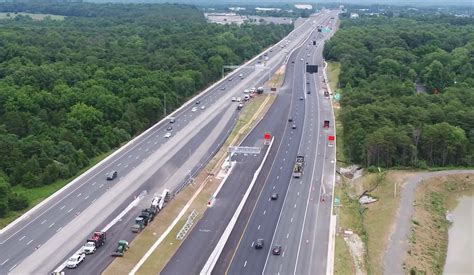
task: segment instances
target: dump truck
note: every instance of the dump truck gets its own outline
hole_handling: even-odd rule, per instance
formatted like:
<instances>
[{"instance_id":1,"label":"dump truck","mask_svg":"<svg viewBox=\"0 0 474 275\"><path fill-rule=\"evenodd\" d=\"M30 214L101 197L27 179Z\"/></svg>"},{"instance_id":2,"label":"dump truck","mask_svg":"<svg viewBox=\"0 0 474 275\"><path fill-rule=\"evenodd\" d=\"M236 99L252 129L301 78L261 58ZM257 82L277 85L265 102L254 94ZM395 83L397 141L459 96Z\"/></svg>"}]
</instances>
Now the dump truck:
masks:
<instances>
[{"instance_id":1,"label":"dump truck","mask_svg":"<svg viewBox=\"0 0 474 275\"><path fill-rule=\"evenodd\" d=\"M92 234L91 238L87 240L85 245L83 247L83 252L87 254L93 254L97 248L98 248L104 245L106 240L106 232L98 231L97 231Z\"/></svg>"},{"instance_id":2,"label":"dump truck","mask_svg":"<svg viewBox=\"0 0 474 275\"><path fill-rule=\"evenodd\" d=\"M258 87L257 90L257 94L263 94L264 92L264 87Z\"/></svg>"},{"instance_id":3,"label":"dump truck","mask_svg":"<svg viewBox=\"0 0 474 275\"><path fill-rule=\"evenodd\" d=\"M135 218L135 223L136 224L132 225L131 230L133 233L138 233L142 231L145 226L144 222L144 218L140 216Z\"/></svg>"},{"instance_id":4,"label":"dump truck","mask_svg":"<svg viewBox=\"0 0 474 275\"><path fill-rule=\"evenodd\" d=\"M293 171L293 178L300 178L302 174L303 170L304 162L304 156L300 155L298 155L296 159L296 160Z\"/></svg>"},{"instance_id":5,"label":"dump truck","mask_svg":"<svg viewBox=\"0 0 474 275\"><path fill-rule=\"evenodd\" d=\"M117 247L115 251L112 254L113 257L122 257L124 255L125 251L127 251L129 247L128 242L124 240L120 240L117 245Z\"/></svg>"}]
</instances>

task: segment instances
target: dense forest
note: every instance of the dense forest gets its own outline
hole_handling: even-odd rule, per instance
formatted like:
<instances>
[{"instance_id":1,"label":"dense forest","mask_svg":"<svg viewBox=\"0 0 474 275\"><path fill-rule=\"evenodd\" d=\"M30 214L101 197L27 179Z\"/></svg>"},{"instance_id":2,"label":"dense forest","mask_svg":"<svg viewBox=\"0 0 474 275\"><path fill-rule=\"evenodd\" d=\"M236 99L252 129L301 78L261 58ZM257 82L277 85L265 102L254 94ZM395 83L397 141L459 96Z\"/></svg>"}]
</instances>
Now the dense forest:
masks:
<instances>
[{"instance_id":1,"label":"dense forest","mask_svg":"<svg viewBox=\"0 0 474 275\"><path fill-rule=\"evenodd\" d=\"M473 166L474 156L474 19L449 16L425 16L405 18L393 17L379 17L342 20L341 28L325 46L324 57L331 61L339 61L341 65L339 91L342 95L340 118L344 129L342 137L346 156L350 162L386 167Z\"/></svg>"},{"instance_id":2,"label":"dense forest","mask_svg":"<svg viewBox=\"0 0 474 275\"><path fill-rule=\"evenodd\" d=\"M12 192L12 186L21 185L30 188L49 184L76 175L80 169L88 165L93 157L109 151L135 136L179 106L195 93L219 78L223 64L240 64L287 34L293 27L289 25L261 25L224 26L206 23L204 16L197 8L191 6L162 4L108 4L74 3L65 4L3 3L0 7L1 12L22 12L54 14L68 16L63 20L50 20L35 21L28 16L19 15L14 19L0 20L0 218L12 210L18 210L28 206L27 199Z\"/></svg>"}]
</instances>

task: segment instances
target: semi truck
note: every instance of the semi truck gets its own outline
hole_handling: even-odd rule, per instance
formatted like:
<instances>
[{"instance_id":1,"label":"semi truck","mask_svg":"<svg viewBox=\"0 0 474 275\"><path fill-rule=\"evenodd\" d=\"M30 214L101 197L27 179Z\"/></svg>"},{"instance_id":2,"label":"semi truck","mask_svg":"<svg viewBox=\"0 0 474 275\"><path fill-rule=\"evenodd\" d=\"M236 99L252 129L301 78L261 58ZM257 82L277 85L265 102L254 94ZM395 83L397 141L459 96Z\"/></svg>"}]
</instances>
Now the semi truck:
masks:
<instances>
[{"instance_id":1,"label":"semi truck","mask_svg":"<svg viewBox=\"0 0 474 275\"><path fill-rule=\"evenodd\" d=\"M302 155L298 155L296 159L296 160L293 171L293 178L300 178L302 174L303 170L304 162L304 156Z\"/></svg>"}]
</instances>

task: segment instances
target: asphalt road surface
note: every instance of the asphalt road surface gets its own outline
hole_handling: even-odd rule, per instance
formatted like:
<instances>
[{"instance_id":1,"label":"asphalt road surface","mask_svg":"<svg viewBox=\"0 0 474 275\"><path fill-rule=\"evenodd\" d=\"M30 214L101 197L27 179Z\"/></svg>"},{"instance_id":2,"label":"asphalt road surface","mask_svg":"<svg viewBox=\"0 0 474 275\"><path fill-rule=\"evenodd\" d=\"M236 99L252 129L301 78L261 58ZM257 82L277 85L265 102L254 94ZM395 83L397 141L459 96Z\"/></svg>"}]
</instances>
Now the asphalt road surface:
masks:
<instances>
[{"instance_id":1,"label":"asphalt road surface","mask_svg":"<svg viewBox=\"0 0 474 275\"><path fill-rule=\"evenodd\" d=\"M176 123L172 124L172 137L165 138L166 128L170 125L168 120L163 120L152 127L145 133L129 143L117 153L102 163L93 167L82 177L28 216L0 235L0 274L12 273L21 274L34 272L47 273L55 268L84 242L93 231L101 228L111 220L136 196L145 189L150 195L143 199L144 204L150 202L152 193L160 193L165 188L172 190L178 189L217 151L232 128L237 117L236 106L229 101L232 96L241 96L243 89L253 86L252 84L261 81L262 77L273 72L287 55L285 50L298 42L283 40L268 53L269 59L264 66L255 60L200 96L200 104L195 104L193 99L175 114ZM97 254L86 257L85 263L79 267L89 274L99 272L108 264L109 259L98 254L111 252L108 247L102 247ZM114 247L118 239L134 237L123 233L130 228L128 222L138 213L139 209L127 216L110 231L108 243ZM118 178L112 181L106 181L106 173L112 170L118 171ZM240 73L244 74L244 80L236 75ZM201 111L200 106L207 107Z\"/></svg>"},{"instance_id":2,"label":"asphalt road surface","mask_svg":"<svg viewBox=\"0 0 474 275\"><path fill-rule=\"evenodd\" d=\"M334 174L334 161L335 153L334 148L328 147L327 136L332 134L332 130L322 130L323 120L329 120L334 124L329 100L324 98L321 80L322 70L317 74L312 75L304 73L305 63L315 64L322 68L322 49L323 43L319 43L315 46L308 44L299 51L294 61L295 71L300 72L294 76L292 86L298 97L304 96L304 116L296 118L303 121L303 133L293 141L288 143L288 153L293 149L294 154L290 156L277 156L275 164L270 168L268 180L245 228L244 234L239 236L237 248L231 259L231 263L227 270L229 274L298 274L326 274L327 247L329 235L329 225L332 185ZM292 169L297 154L305 156L305 163L302 178L292 178ZM276 203L267 199L275 189L279 191L281 203ZM271 248L276 245L282 246L282 252L279 256L271 254ZM264 239L264 249L254 249L256 239ZM314 32L312 36L321 42L324 37L322 33Z\"/></svg>"},{"instance_id":3,"label":"asphalt road surface","mask_svg":"<svg viewBox=\"0 0 474 275\"><path fill-rule=\"evenodd\" d=\"M196 225L177 252L164 268L161 274L194 274L199 273L215 246L238 205L263 157L264 150L259 157L246 158L236 165L217 197L213 206L205 212L203 217ZM302 117L300 109L304 108L304 102L295 97L292 89L281 89L275 101L265 117L256 127L243 142L242 146L262 146L262 137L264 132L271 132L275 139L275 144L281 144L283 140L300 139L303 124L301 120L294 122L299 126L295 130L286 127L290 108L294 109L290 116ZM255 200L265 180L259 177L251 194L250 200ZM274 146L269 154L267 164L274 157L278 146ZM306 37L314 24L310 21L307 27ZM291 69L293 75L298 75L302 74ZM293 79L286 74L285 82ZM296 152L288 152L288 154L296 154ZM294 68L291 64L288 68Z\"/></svg>"}]
</instances>

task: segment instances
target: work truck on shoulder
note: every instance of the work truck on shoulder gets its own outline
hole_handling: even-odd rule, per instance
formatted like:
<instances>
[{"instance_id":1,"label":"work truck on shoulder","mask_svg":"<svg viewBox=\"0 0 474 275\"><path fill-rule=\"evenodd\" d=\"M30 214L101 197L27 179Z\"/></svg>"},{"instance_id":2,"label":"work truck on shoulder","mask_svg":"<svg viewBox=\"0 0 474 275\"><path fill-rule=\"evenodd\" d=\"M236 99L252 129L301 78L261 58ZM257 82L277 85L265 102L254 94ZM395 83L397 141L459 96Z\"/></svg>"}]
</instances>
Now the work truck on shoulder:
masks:
<instances>
[{"instance_id":1,"label":"work truck on shoulder","mask_svg":"<svg viewBox=\"0 0 474 275\"><path fill-rule=\"evenodd\" d=\"M300 178L302 174L303 170L304 162L304 156L300 155L298 155L296 159L296 162L294 166L293 173L293 178Z\"/></svg>"},{"instance_id":2,"label":"work truck on shoulder","mask_svg":"<svg viewBox=\"0 0 474 275\"><path fill-rule=\"evenodd\" d=\"M86 254L94 254L97 249L98 248L104 245L106 240L106 233L104 232L96 231L98 232L94 232L91 238L87 240L86 244L82 247L82 251Z\"/></svg>"}]
</instances>

